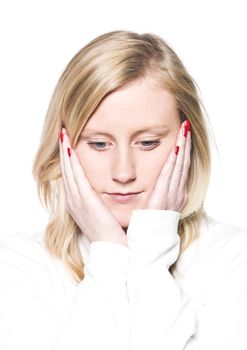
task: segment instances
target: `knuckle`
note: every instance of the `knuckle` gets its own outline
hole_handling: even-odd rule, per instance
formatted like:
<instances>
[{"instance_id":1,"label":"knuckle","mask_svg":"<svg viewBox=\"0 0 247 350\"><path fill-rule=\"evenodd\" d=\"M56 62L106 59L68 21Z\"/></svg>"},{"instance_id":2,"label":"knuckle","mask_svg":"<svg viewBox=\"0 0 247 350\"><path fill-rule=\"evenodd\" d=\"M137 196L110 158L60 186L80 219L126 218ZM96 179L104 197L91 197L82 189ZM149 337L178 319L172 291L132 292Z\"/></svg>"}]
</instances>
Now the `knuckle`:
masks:
<instances>
[{"instance_id":1,"label":"knuckle","mask_svg":"<svg viewBox=\"0 0 247 350\"><path fill-rule=\"evenodd\" d=\"M182 169L178 169L174 171L174 176L179 177L181 177L183 172L183 170Z\"/></svg>"},{"instance_id":2,"label":"knuckle","mask_svg":"<svg viewBox=\"0 0 247 350\"><path fill-rule=\"evenodd\" d=\"M169 184L171 182L172 176L171 174L164 174L164 180Z\"/></svg>"},{"instance_id":3,"label":"knuckle","mask_svg":"<svg viewBox=\"0 0 247 350\"><path fill-rule=\"evenodd\" d=\"M190 161L186 161L184 165L185 169L188 170L190 166Z\"/></svg>"}]
</instances>

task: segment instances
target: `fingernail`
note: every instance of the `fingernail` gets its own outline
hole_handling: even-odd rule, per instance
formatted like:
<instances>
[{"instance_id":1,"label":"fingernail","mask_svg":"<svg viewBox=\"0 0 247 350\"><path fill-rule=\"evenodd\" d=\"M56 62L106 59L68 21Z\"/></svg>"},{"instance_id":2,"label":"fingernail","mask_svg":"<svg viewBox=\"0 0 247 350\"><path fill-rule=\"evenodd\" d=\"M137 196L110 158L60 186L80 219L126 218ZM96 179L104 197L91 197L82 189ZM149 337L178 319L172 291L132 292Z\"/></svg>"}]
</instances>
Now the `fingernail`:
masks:
<instances>
[{"instance_id":1,"label":"fingernail","mask_svg":"<svg viewBox=\"0 0 247 350\"><path fill-rule=\"evenodd\" d=\"M191 124L189 120L187 119L186 119L183 124L183 136L186 137L187 137L187 132L190 131L191 131Z\"/></svg>"},{"instance_id":2,"label":"fingernail","mask_svg":"<svg viewBox=\"0 0 247 350\"><path fill-rule=\"evenodd\" d=\"M67 148L67 151L70 158L71 155L71 149L69 148Z\"/></svg>"},{"instance_id":3,"label":"fingernail","mask_svg":"<svg viewBox=\"0 0 247 350\"><path fill-rule=\"evenodd\" d=\"M175 151L176 156L177 155L179 151L179 146L176 146L174 151Z\"/></svg>"},{"instance_id":4,"label":"fingernail","mask_svg":"<svg viewBox=\"0 0 247 350\"><path fill-rule=\"evenodd\" d=\"M63 133L61 129L60 134L60 140L62 144L63 142Z\"/></svg>"}]
</instances>

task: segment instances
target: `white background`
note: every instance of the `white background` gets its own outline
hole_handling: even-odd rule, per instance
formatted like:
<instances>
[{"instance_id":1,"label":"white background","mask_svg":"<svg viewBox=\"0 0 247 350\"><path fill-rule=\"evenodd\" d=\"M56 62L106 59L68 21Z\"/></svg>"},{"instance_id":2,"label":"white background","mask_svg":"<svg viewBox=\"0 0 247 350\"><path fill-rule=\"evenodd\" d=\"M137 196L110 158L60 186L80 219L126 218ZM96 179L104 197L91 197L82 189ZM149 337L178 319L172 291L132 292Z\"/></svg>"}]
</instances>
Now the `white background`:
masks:
<instances>
[{"instance_id":1,"label":"white background","mask_svg":"<svg viewBox=\"0 0 247 350\"><path fill-rule=\"evenodd\" d=\"M213 147L213 170L206 203L207 213L216 219L246 228L247 170L246 166L247 138L246 86L247 82L247 44L246 39L247 27L245 1L191 1L132 1L78 1L72 0L28 1L8 0L0 4L0 31L1 35L0 64L0 102L1 116L0 143L1 161L0 184L1 224L0 237L17 232L33 233L44 229L48 215L39 202L34 181L31 174L33 160L38 147L43 122L51 95L57 81L65 66L78 50L93 38L105 32L116 30L132 30L140 33L153 32L163 37L170 44L180 57L200 88L202 99L208 113L218 148Z\"/></svg>"}]
</instances>

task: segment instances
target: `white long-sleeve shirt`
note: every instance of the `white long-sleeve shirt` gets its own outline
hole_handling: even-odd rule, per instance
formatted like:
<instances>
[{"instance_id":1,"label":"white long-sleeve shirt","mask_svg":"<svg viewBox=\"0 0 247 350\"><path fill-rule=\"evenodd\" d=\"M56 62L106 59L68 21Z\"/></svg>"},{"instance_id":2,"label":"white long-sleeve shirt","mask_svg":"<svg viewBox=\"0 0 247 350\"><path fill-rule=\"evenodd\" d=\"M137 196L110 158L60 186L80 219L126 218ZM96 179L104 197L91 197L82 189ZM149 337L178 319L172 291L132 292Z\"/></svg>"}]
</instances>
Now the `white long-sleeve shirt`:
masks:
<instances>
[{"instance_id":1,"label":"white long-sleeve shirt","mask_svg":"<svg viewBox=\"0 0 247 350\"><path fill-rule=\"evenodd\" d=\"M201 224L199 238L192 243L178 259L179 248L178 223L180 216L179 212L160 210L134 210L127 231L128 247L105 241L96 241L91 244L83 234L80 238L80 247L85 265L85 278L79 283L75 283L72 278L59 260L51 256L44 246L44 233L40 232L30 236L15 234L3 240L0 245L0 350L7 350L94 350L98 349L119 350L247 350L247 231L209 219L204 218ZM168 268L177 260L177 269L174 275L170 275Z\"/></svg>"}]
</instances>

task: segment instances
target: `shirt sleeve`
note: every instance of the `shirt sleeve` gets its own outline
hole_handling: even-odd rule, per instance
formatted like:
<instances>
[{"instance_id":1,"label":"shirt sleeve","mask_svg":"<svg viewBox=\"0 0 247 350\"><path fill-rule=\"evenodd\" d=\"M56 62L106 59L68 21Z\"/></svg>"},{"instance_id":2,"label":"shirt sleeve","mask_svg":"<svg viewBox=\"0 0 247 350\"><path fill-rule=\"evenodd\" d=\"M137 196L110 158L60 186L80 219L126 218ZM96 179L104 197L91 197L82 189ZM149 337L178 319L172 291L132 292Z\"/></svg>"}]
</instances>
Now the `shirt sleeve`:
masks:
<instances>
[{"instance_id":1,"label":"shirt sleeve","mask_svg":"<svg viewBox=\"0 0 247 350\"><path fill-rule=\"evenodd\" d=\"M179 286L169 271L169 267L176 261L179 253L179 247L180 241L177 231L180 214L174 211L158 210L147 210L134 210L132 215L127 233L128 240L128 244L130 251L130 263L127 286L130 303L131 323L131 350L141 349L146 350L154 349L159 350L170 349L168 350L199 349L198 344L192 338L195 332L196 322L195 314L192 302Z\"/></svg>"},{"instance_id":2,"label":"shirt sleeve","mask_svg":"<svg viewBox=\"0 0 247 350\"><path fill-rule=\"evenodd\" d=\"M65 319L60 314L55 306L63 293L55 294L55 278L50 276L51 271L47 270L44 261L43 256L39 259L40 252L31 246L32 252L30 256L30 247L27 252L19 248L5 247L0 248L0 350L15 350L19 349L32 350L66 350L71 349L75 350L116 349L126 350L130 346L127 342L129 338L129 316L128 299L126 291L126 275L129 263L129 249L116 243L98 241L91 244L89 259L85 269L85 277L78 287L70 311L69 317Z\"/></svg>"}]
</instances>

